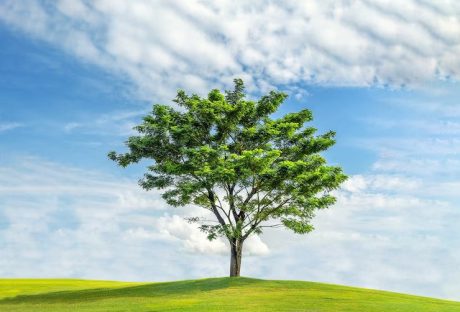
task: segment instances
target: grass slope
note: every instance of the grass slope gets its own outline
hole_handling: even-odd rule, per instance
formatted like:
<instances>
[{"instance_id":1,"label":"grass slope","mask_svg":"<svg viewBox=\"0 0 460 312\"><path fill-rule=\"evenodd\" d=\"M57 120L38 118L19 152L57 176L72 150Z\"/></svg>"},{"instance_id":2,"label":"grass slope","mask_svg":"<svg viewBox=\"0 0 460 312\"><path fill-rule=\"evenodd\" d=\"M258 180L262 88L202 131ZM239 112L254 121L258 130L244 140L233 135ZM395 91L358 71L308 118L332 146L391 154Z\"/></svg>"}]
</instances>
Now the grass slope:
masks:
<instances>
[{"instance_id":1,"label":"grass slope","mask_svg":"<svg viewBox=\"0 0 460 312\"><path fill-rule=\"evenodd\" d=\"M449 312L460 311L460 303L388 292L300 281L273 281L244 278L210 278L212 279L195 280L161 283L132 283L62 279L0 279L0 311L50 311L200 311L281 311L338 312L345 311L354 312L358 311L375 312L385 311L396 312Z\"/></svg>"}]
</instances>

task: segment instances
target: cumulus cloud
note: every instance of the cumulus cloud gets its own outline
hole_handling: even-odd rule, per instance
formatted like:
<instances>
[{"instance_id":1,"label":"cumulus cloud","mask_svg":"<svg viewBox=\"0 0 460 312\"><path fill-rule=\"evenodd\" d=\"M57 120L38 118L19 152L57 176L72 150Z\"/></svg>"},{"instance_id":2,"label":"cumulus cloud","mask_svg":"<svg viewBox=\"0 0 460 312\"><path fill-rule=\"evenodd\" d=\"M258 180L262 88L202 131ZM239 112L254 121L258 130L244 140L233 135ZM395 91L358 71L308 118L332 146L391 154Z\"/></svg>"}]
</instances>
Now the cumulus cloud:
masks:
<instances>
[{"instance_id":1,"label":"cumulus cloud","mask_svg":"<svg viewBox=\"0 0 460 312\"><path fill-rule=\"evenodd\" d=\"M140 227L129 229L125 234L126 239L148 240L159 241L175 242L179 243L182 250L190 253L206 255L220 255L227 256L229 252L229 246L227 241L222 238L218 238L212 241L208 240L205 233L199 230L196 224L191 224L184 218L184 214L180 215L176 214L172 215L166 214L162 216L154 219L149 230L144 227ZM251 236L245 241L244 252L244 256L263 256L269 254L269 249L259 236ZM208 215L210 220L212 215ZM190 215L190 211L189 213L185 215Z\"/></svg>"},{"instance_id":2,"label":"cumulus cloud","mask_svg":"<svg viewBox=\"0 0 460 312\"><path fill-rule=\"evenodd\" d=\"M228 247L222 239L218 239L213 241L209 241L204 233L199 230L196 224L189 224L184 218L177 215L165 216L157 220L157 228L163 233L181 241L186 251L206 254L207 253L213 253L225 255L228 253Z\"/></svg>"},{"instance_id":3,"label":"cumulus cloud","mask_svg":"<svg viewBox=\"0 0 460 312\"><path fill-rule=\"evenodd\" d=\"M251 89L264 90L278 86L307 83L326 85L351 86L388 85L394 86L416 85L437 79L458 79L460 75L460 20L460 5L450 1L435 3L411 0L402 4L384 0L364 1L290 1L279 3L261 0L244 3L229 1L186 1L106 1L62 0L52 4L36 0L21 2L7 0L0 5L0 18L5 24L57 45L85 61L92 63L129 78L144 96L170 99L177 87L200 92L216 86L228 86L235 75L245 78Z\"/></svg>"}]
</instances>

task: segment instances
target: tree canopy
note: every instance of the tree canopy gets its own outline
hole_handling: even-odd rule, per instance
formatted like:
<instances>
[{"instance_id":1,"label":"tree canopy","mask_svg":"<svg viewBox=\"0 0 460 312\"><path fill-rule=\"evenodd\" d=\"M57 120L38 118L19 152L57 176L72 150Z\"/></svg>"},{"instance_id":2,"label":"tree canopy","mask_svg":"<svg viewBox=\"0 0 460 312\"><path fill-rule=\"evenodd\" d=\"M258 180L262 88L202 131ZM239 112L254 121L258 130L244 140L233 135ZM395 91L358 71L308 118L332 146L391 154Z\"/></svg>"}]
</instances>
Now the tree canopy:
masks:
<instances>
[{"instance_id":1,"label":"tree canopy","mask_svg":"<svg viewBox=\"0 0 460 312\"><path fill-rule=\"evenodd\" d=\"M307 125L313 118L310 110L304 109L276 118L272 117L288 95L282 92L272 91L255 101L246 98L242 79L234 79L234 90L223 93L217 89L211 90L205 98L194 94L188 95L181 89L174 100L178 107L155 104L152 110L135 129L139 134L129 138L126 143L129 151L125 153L110 152L108 157L124 167L144 159L153 160L144 176L139 182L144 189L161 189L165 201L172 206L197 205L211 212L215 219L215 223L196 217L190 218L189 222L197 222L210 240L223 236L229 241L231 249L230 276L239 275L243 242L252 234L260 234L264 227L283 226L299 234L307 233L313 230L311 221L317 209L323 209L335 203L335 198L330 194L347 178L340 167L327 165L325 158L320 154L335 143L333 130L316 136L316 128Z\"/></svg>"}]
</instances>

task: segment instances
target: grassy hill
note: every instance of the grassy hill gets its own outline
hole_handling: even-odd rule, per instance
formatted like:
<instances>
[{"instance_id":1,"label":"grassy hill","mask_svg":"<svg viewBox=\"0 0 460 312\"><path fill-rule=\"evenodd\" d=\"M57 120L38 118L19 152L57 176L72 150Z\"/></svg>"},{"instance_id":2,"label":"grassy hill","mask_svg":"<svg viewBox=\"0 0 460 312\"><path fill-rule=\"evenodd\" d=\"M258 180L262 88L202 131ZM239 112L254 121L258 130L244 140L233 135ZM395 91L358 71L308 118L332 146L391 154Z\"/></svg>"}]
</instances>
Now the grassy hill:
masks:
<instances>
[{"instance_id":1,"label":"grassy hill","mask_svg":"<svg viewBox=\"0 0 460 312\"><path fill-rule=\"evenodd\" d=\"M460 311L460 303L388 292L300 281L273 281L244 278L212 278L208 279L160 283L133 283L60 279L0 279L0 311L48 311L199 311L293 311L328 312L354 311L377 312L383 311L396 312L449 312Z\"/></svg>"}]
</instances>

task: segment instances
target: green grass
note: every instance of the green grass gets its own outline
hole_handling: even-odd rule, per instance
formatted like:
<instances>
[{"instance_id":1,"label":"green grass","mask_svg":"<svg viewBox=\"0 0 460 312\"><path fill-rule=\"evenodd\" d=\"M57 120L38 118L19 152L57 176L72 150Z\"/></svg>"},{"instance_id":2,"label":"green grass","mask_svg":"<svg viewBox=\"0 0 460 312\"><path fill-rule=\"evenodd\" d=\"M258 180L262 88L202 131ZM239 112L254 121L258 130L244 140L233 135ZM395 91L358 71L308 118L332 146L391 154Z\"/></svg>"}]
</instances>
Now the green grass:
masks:
<instances>
[{"instance_id":1,"label":"green grass","mask_svg":"<svg viewBox=\"0 0 460 312\"><path fill-rule=\"evenodd\" d=\"M207 279L160 283L131 283L104 281L93 281L62 279L0 279L0 311L48 311L193 311L290 311L329 312L354 311L377 312L383 311L394 312L449 312L460 311L460 303L388 292L326 284L296 281L273 281L244 278L213 278Z\"/></svg>"}]
</instances>

